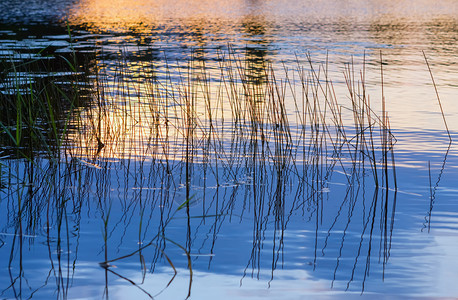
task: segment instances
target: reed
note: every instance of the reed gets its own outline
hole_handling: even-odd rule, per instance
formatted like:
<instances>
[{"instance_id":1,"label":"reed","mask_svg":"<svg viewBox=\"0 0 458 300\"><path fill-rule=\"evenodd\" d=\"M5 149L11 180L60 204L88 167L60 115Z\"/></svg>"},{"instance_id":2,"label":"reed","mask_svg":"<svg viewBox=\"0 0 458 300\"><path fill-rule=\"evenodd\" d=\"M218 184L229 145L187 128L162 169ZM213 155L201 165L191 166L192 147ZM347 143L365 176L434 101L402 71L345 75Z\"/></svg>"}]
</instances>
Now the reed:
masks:
<instances>
[{"instance_id":1,"label":"reed","mask_svg":"<svg viewBox=\"0 0 458 300\"><path fill-rule=\"evenodd\" d=\"M192 234L192 227L210 227L201 248L208 242L211 254L219 231L225 220L249 216L253 221L253 244L245 275L259 276L263 244L273 217L272 275L280 262L285 238L284 233L292 217L298 210L316 226L314 267L318 252L318 231L329 208L326 192L335 181L345 185L344 196L332 202L338 209L328 232L342 219L344 208L348 209L341 241L342 248L358 201L365 207L366 199L360 191L369 186L374 189L368 212L363 215L360 248L356 254L354 271L363 249L367 249L366 266L370 265L372 236L376 229L376 216L380 216L381 246L385 265L388 257L391 230L389 208L393 204L388 195L389 188L396 185L394 158L394 138L391 132L386 108L376 109L367 94L365 60L361 71L356 71L354 61L347 64L342 75L348 93L340 99L329 74L328 63L315 65L311 56L306 56L306 64L291 70L257 58L230 49L218 52L216 61L206 60L201 52L194 52L188 62L171 62L164 53L163 63L134 61L122 50L116 61L100 59L81 73L70 58L62 59L60 69L68 71L70 85L62 87L57 80L34 78L33 61L28 65L5 62L4 91L11 91L11 95L1 94L2 116L2 142L9 146L9 158L26 158L25 171L19 171L20 160L2 159L2 185L11 192L6 197L14 202L15 221L11 222L17 234L32 233L45 223L48 241L59 240L58 244L48 243L49 253L56 246L58 251L70 248L69 212L76 218L74 226L78 226L85 206L94 206L102 222L103 260L100 264L105 270L105 276L113 274L137 287L150 297L155 297L138 283L113 270L112 265L137 257L144 279L149 258L151 271L157 262L165 259L174 272L168 287L175 277L179 263L168 253L176 246L186 255L185 267L189 272L189 298L193 276L193 250L198 238ZM132 230L130 223L135 223L134 235L138 241L138 248L124 253L114 245L112 231L123 231L119 245ZM168 235L171 225L182 221L184 240L174 240ZM62 297L67 295L69 273L57 274ZM72 265L72 261L60 262L60 255L56 264ZM113 206L119 207L120 217L113 213ZM321 253L326 253L327 237ZM370 240L362 238L369 232ZM32 182L44 182L38 187ZM339 269L339 254L335 271ZM243 208L234 213L237 205Z\"/></svg>"},{"instance_id":2,"label":"reed","mask_svg":"<svg viewBox=\"0 0 458 300\"><path fill-rule=\"evenodd\" d=\"M31 158L36 155L45 156L51 159L59 159L64 150L64 144L68 139L68 132L74 130L75 110L87 100L84 90L85 84L84 73L76 71L75 66L69 64L69 60L63 57L51 59L46 57L34 58L18 62L11 57L0 62L3 74L1 82L0 101L1 118L0 123L0 140L8 156L22 158Z\"/></svg>"}]
</instances>

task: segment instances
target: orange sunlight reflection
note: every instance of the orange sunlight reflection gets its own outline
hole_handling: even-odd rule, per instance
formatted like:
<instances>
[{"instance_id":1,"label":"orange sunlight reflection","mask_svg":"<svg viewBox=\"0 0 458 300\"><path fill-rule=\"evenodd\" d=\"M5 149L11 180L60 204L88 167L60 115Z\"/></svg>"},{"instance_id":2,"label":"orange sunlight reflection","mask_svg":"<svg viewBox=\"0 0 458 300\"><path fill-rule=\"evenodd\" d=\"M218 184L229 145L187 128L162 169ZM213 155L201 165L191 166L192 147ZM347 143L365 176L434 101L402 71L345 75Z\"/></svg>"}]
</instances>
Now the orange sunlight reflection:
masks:
<instances>
[{"instance_id":1,"label":"orange sunlight reflection","mask_svg":"<svg viewBox=\"0 0 458 300\"><path fill-rule=\"evenodd\" d=\"M175 56L184 57L189 49L236 42L256 47L248 48L238 63L246 64L251 71L243 75L249 85L229 87L219 84L191 84L199 103L192 108L192 119L198 122L190 135L201 142L207 137L210 120L223 120L221 124L244 118L250 119L250 109L241 91L247 88L262 98L266 88L262 78L267 64L273 61L293 61L297 50L308 51L305 46L319 48L317 56L326 53L316 41L323 38L326 46L335 44L329 60L336 70L331 74L336 83L333 87L338 99L348 100L348 90L343 78L341 61L348 62L355 46L347 41L363 39L368 41L359 46L368 48L367 82L374 110L380 115L381 89L378 47L384 46L384 90L391 128L412 133L397 141L397 148L408 151L427 150L436 145L423 143L416 132L419 127L445 134L443 121L421 50L425 50L438 61L452 61L446 66L433 66L449 127L456 131L458 127L457 108L455 102L457 65L453 63L453 44L456 39L456 18L445 14L440 18L428 14L426 2L422 1L423 11L413 10L391 1L376 1L369 12L362 13L358 4L366 1L331 5L329 1L319 1L307 8L311 1L292 0L287 3L271 1L241 0L177 0L172 2L167 0L81 0L69 11L69 22L95 32L110 32L121 33L108 36L107 47L135 52L141 46L162 50L162 44L153 42L175 43ZM98 154L108 157L145 156L150 151L156 155L172 153L179 160L182 156L181 149L188 135L186 97L193 95L182 82L162 83L158 86L149 82L143 71L152 64L148 56L123 66L130 77L147 79L127 83L130 95L118 95L119 81L110 74L104 79L113 89L109 107L107 111L98 115L100 125L96 125L92 119L95 114L85 116L90 128L88 137L78 137L93 145L91 152L97 150L96 135L100 136L106 147ZM213 57L205 62L207 68L217 83L222 72L215 59L217 50L210 50ZM169 73L178 78L185 68L166 67L161 59L153 71L163 75ZM297 110L291 93L284 96L286 108L292 123L297 120ZM348 120L352 120L351 103L342 103L342 112ZM233 132L216 132L218 143L233 136ZM281 63L277 65L279 79L285 80ZM175 92L175 96L165 96L164 85ZM130 43L118 45L116 39L131 39ZM441 35L433 33L436 27L445 28ZM309 65L305 57L299 57L304 66ZM288 19L293 8L295 19ZM99 60L98 64L101 69L105 62ZM427 49L425 43L437 48ZM300 91L300 84L292 90ZM150 42L142 43L144 38Z\"/></svg>"},{"instance_id":2,"label":"orange sunlight reflection","mask_svg":"<svg viewBox=\"0 0 458 300\"><path fill-rule=\"evenodd\" d=\"M261 5L258 3L255 9L251 9L249 4L247 9L246 7L251 1L238 0L232 1L190 0L182 0L174 1L173 4L166 0L81 0L69 11L69 21L71 24L88 26L91 30L112 31L123 32L128 31L141 32L150 30L158 26L172 26L178 24L171 24L173 19L184 23L185 19L202 20L203 24L209 25L209 18L214 23L218 23L223 22L232 23L234 19L239 19L246 14L250 14L259 9Z\"/></svg>"}]
</instances>

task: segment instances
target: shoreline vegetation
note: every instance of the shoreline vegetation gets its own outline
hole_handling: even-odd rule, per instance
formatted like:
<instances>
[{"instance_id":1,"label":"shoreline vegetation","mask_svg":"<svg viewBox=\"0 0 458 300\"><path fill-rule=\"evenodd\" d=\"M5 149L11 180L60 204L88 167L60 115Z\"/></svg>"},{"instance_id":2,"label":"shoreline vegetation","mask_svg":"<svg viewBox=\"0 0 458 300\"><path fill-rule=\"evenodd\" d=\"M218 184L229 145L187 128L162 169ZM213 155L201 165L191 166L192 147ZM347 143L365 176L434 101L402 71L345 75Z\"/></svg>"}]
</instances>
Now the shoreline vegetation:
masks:
<instances>
[{"instance_id":1,"label":"shoreline vegetation","mask_svg":"<svg viewBox=\"0 0 458 300\"><path fill-rule=\"evenodd\" d=\"M348 218L341 237L333 283L339 270L339 261L355 207L361 204L364 208L360 226L362 231L346 288L358 277L362 291L376 250L384 272L390 253L396 206L397 183L394 146L397 142L391 130L383 89L383 58L380 52L380 80L382 95L369 96L364 61L359 71L352 62L345 65L343 75L347 91L345 99L338 99L328 72L329 63L315 65L309 55L305 66L298 63L294 70L274 68L269 62L242 58L230 49L226 52L220 51L211 67L197 48L187 62L175 63L164 58L161 64L145 62L134 69L121 53L117 62L104 68L96 56L78 57L76 53L45 60L46 48L39 59L17 61L13 58L2 61L0 101L2 158L0 162L3 205L8 207L7 231L14 232L10 261L11 289L15 289L15 282L23 277L21 264L19 272L12 271L17 255L15 249L22 249L24 236L44 236L49 253L59 253L51 260L54 271L64 272L56 275L59 296L65 297L71 284L68 279L77 258L61 254L70 250L71 228L79 228L83 208L94 204L103 223L104 261L99 264L105 271L129 282L150 297L155 297L140 284L112 269L114 264L137 256L142 272L152 271L157 260L165 260L175 274L163 289L172 284L178 268L168 252L171 247L177 247L185 254L189 277L188 298L191 294L193 278L193 246L191 222L197 221L202 226L213 221L213 245L223 220L249 215L253 220L253 250L243 276L259 277L259 262L269 222L273 222L272 278L282 253L285 230L294 212L300 211L316 224L317 232L327 208L335 214L321 251L324 256L333 229L345 212ZM138 248L116 256L110 249L111 226L120 226L134 215L137 219ZM185 242L178 242L167 236L168 225L180 218L185 218ZM229 188L236 194L238 189L245 191L242 208L234 214L235 198L222 192ZM341 186L342 195L331 204L335 209L328 208L327 195L332 184ZM113 225L112 206L122 207L120 222ZM381 107L375 108L371 97L380 97ZM315 242L314 270L320 250ZM117 181L122 188L113 194L111 188ZM378 245L372 238L379 235ZM139 206L130 211L132 203Z\"/></svg>"}]
</instances>

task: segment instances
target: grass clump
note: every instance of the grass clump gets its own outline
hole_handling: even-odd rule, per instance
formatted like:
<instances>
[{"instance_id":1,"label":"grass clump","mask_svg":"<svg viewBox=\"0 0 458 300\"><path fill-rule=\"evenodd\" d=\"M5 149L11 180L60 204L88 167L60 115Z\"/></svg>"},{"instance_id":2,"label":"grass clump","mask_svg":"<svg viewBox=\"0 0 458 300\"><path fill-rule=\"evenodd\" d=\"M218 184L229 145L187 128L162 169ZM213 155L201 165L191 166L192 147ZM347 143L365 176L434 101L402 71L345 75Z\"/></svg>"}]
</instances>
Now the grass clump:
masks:
<instances>
[{"instance_id":1,"label":"grass clump","mask_svg":"<svg viewBox=\"0 0 458 300\"><path fill-rule=\"evenodd\" d=\"M75 67L68 64L69 60L58 56L49 57L47 56L18 60L12 56L0 61L2 73L0 84L0 141L3 146L4 156L30 158L36 155L52 158L60 157L64 141L71 126L74 111L83 101L80 92L84 79L83 73L74 72Z\"/></svg>"}]
</instances>

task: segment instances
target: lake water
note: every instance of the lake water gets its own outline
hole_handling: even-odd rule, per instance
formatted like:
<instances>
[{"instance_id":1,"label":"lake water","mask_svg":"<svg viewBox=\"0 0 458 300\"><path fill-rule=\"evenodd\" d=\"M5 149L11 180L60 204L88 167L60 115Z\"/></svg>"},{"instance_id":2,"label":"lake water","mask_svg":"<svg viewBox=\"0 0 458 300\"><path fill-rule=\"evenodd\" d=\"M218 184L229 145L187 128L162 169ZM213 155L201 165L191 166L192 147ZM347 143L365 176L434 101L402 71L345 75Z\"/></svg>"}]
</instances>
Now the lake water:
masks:
<instances>
[{"instance_id":1,"label":"lake water","mask_svg":"<svg viewBox=\"0 0 458 300\"><path fill-rule=\"evenodd\" d=\"M423 1L280 1L239 0L235 1L76 0L68 1L47 0L25 1L2 0L0 6L0 60L31 67L27 73L1 67L0 92L4 98L41 81L61 87L62 93L77 80L84 100L70 113L67 146L58 159L48 159L46 149L32 149L33 158L22 158L9 142L1 147L0 232L0 298L5 299L134 299L305 299L449 299L458 297L458 180L458 1ZM78 71L68 71L71 63Z\"/></svg>"}]
</instances>

